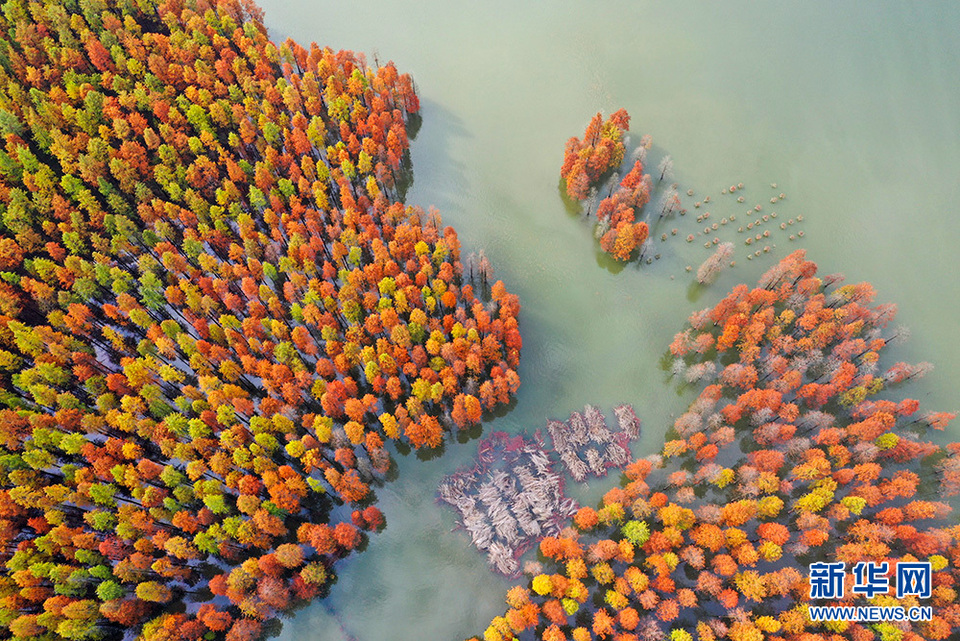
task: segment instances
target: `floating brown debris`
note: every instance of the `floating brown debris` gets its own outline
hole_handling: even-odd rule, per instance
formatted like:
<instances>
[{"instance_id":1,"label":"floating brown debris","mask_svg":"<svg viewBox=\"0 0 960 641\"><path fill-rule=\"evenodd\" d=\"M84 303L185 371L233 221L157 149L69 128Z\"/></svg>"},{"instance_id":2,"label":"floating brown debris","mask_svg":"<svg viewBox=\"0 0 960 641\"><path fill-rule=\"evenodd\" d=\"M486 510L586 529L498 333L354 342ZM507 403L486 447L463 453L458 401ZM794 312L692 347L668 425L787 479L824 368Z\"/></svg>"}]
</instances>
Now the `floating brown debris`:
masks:
<instances>
[{"instance_id":1,"label":"floating brown debris","mask_svg":"<svg viewBox=\"0 0 960 641\"><path fill-rule=\"evenodd\" d=\"M460 514L459 524L469 535L474 546L487 553L489 563L496 572L515 577L520 573L519 557L542 537L556 535L567 518L577 511L577 503L564 495L564 478L553 470L553 463L539 442L498 432L480 442L476 464L470 469L464 469L444 478L438 489L439 499L454 507Z\"/></svg>"},{"instance_id":2,"label":"floating brown debris","mask_svg":"<svg viewBox=\"0 0 960 641\"><path fill-rule=\"evenodd\" d=\"M564 478L553 469L554 464L538 435L532 440L496 431L479 443L476 464L444 478L438 489L439 499L454 507L460 515L458 526L465 530L476 548L485 553L492 568L503 575L516 576L520 574L520 556L544 537L556 535L578 508L576 502L564 495ZM602 478L610 467L622 468L631 462L629 442L640 435L640 420L630 405L618 405L613 409L618 429L610 430L601 410L588 404L582 413L574 412L567 423L551 420L546 423L556 456L575 480L583 481L591 474Z\"/></svg>"},{"instance_id":3,"label":"floating brown debris","mask_svg":"<svg viewBox=\"0 0 960 641\"><path fill-rule=\"evenodd\" d=\"M627 404L623 404L614 407L614 413L621 431L627 435L631 439L635 439L639 437L640 433L640 421L631 405Z\"/></svg>"},{"instance_id":4,"label":"floating brown debris","mask_svg":"<svg viewBox=\"0 0 960 641\"><path fill-rule=\"evenodd\" d=\"M639 435L640 424L631 405L619 405L613 410L618 422L619 430L611 430L607 425L605 417L599 409L591 405L586 405L583 415L575 411L567 423L554 420L548 421L547 428L552 440L554 450L573 478L578 481L585 481L588 472L592 472L595 476L604 476L609 467L621 467L629 461L628 443Z\"/></svg>"}]
</instances>

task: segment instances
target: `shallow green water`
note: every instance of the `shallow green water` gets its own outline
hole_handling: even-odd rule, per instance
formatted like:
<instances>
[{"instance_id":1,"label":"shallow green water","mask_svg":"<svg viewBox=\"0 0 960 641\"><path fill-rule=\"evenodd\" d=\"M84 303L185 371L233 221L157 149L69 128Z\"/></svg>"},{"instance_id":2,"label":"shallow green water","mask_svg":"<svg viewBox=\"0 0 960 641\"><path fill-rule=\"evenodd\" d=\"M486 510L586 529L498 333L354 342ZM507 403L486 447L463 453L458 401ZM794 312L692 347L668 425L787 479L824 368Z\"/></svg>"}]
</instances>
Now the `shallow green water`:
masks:
<instances>
[{"instance_id":1,"label":"shallow green water","mask_svg":"<svg viewBox=\"0 0 960 641\"><path fill-rule=\"evenodd\" d=\"M935 373L906 390L928 409L959 409L952 387L960 378L958 257L960 178L960 5L953 3L870 3L799 2L755 3L544 2L482 2L333 3L303 0L262 0L272 36L368 52L415 75L421 97L423 124L411 149L415 180L407 201L437 208L457 230L465 251L484 248L501 279L522 298L522 386L514 409L484 429L531 430L590 402L608 409L617 402L633 402L643 422L643 434L633 451L642 455L658 449L665 429L687 403L666 383L657 361L689 312L709 305L737 282L753 282L774 259L801 245L825 273L844 272L850 280L871 280L882 302L896 302L913 337L894 354L902 360L935 362ZM445 456L428 461L400 458L398 480L377 492L389 523L364 552L342 564L331 596L286 620L280 638L371 641L454 640L479 632L501 609L508 582L491 572L463 534L451 531L455 516L433 500L437 481L473 456L477 441L448 445ZM593 112L629 109L634 143L646 132L654 137L653 162L670 153L675 176L692 214L655 228L656 263L617 271L599 255L587 222L567 213L556 189L564 141L582 131ZM738 221L708 235L736 241L736 265L704 292L694 287L684 265L695 267L709 254L702 237L687 245L682 237L703 230L694 216L710 210L710 223L734 213ZM750 262L737 226L747 222L746 208L759 202L780 221L803 214L804 221L784 232L770 223L772 254ZM584 501L594 500L612 481L572 489ZM743 205L720 189L743 181ZM659 233L678 227L681 235L661 244ZM707 194L713 201L697 211L691 203ZM803 229L803 241L790 243L786 235ZM772 206L768 199L782 191L788 199Z\"/></svg>"}]
</instances>

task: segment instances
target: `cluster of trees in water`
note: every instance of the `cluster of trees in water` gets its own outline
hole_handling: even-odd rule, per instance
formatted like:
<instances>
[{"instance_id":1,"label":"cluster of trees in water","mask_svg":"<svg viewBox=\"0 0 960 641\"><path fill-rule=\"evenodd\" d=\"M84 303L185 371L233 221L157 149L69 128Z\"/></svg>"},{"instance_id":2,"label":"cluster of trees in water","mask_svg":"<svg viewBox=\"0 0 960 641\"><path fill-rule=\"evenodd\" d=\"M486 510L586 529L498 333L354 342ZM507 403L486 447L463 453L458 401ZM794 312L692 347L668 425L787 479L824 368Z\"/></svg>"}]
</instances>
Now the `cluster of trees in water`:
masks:
<instances>
[{"instance_id":1,"label":"cluster of trees in water","mask_svg":"<svg viewBox=\"0 0 960 641\"><path fill-rule=\"evenodd\" d=\"M645 219L656 211L656 222L676 212L685 213L674 183L661 192L657 204L644 212L656 185L671 177L673 164L670 156L665 156L658 165L655 180L643 170L652 143L650 136L643 136L629 158L625 159L626 149L624 140L631 118L625 109L619 109L604 120L600 111L592 118L585 131L583 139L572 137L567 141L561 171L561 185L570 200L584 206L586 215L596 214L594 233L602 250L620 262L626 262L634 258L636 249L642 249L650 234L650 226ZM679 230L673 229L670 235L676 235ZM668 235L663 234L660 240L665 241ZM621 179L619 171L625 172Z\"/></svg>"},{"instance_id":2,"label":"cluster of trees in water","mask_svg":"<svg viewBox=\"0 0 960 641\"><path fill-rule=\"evenodd\" d=\"M702 383L701 393L677 419L660 454L630 463L623 483L606 493L599 508L581 507L569 528L540 542L543 572L508 591L506 613L495 618L481 637L486 641L510 639L644 641L715 641L829 641L841 639L915 641L951 638L960 627L956 585L960 577L960 530L946 519L951 507L935 499L960 491L960 445L939 446L923 437L930 428L942 430L954 414L922 411L916 399L892 400L880 391L922 374L928 366L899 363L881 369L882 353L898 333L887 328L895 313L894 305L873 305L874 291L868 283L844 285L840 276L817 277L817 266L798 250L770 269L753 289L740 284L714 307L694 313L668 349L683 384ZM888 564L889 575L898 562L928 562L932 571L930 597L894 597L894 582L874 596L848 589L837 601L847 605L933 606L932 620L921 622L811 622L809 563L844 562L848 571L860 562Z\"/></svg>"},{"instance_id":3,"label":"cluster of trees in water","mask_svg":"<svg viewBox=\"0 0 960 641\"><path fill-rule=\"evenodd\" d=\"M101 639L139 633L146 639L258 638L264 618L323 591L332 579L332 564L362 543L362 531L383 526L370 485L384 479L390 465L387 440L416 448L440 446L445 430L477 424L485 410L507 403L519 384L518 300L484 270L475 283L464 277L457 234L437 217L400 202L408 134L419 105L411 79L390 64L368 67L360 54L269 42L256 5L236 0L69 0L65 2L10 0L0 14L0 562L0 629L15 639Z\"/></svg>"},{"instance_id":4,"label":"cluster of trees in water","mask_svg":"<svg viewBox=\"0 0 960 641\"><path fill-rule=\"evenodd\" d=\"M564 158L560 173L569 199L579 202L589 199L592 190L597 188L607 173L621 166L625 154L624 135L629 129L630 116L625 109L619 109L604 121L600 112L589 123L582 140L572 136L566 144ZM650 232L646 222L636 222L639 212L650 199L652 181L649 175L643 173L643 160L636 159L617 187L596 206L597 226L595 230L602 249L620 261L630 261L635 249L643 245Z\"/></svg>"}]
</instances>

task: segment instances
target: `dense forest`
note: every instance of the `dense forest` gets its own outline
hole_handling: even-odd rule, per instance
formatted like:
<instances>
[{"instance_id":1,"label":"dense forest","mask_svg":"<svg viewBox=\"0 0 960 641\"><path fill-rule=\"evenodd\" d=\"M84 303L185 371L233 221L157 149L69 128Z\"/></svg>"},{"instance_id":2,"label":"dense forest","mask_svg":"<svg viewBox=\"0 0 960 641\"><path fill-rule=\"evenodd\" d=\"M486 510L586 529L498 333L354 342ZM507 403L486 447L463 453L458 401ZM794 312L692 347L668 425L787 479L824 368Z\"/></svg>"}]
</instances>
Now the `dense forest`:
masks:
<instances>
[{"instance_id":1,"label":"dense forest","mask_svg":"<svg viewBox=\"0 0 960 641\"><path fill-rule=\"evenodd\" d=\"M740 284L714 307L694 313L670 346L666 359L683 386L701 385L700 394L677 419L660 454L635 460L625 470L624 482L606 493L599 508L581 507L568 528L539 542L543 571L507 592L507 612L495 618L481 637L486 641L513 639L571 640L772 641L918 641L949 638L960 626L956 586L960 573L960 529L947 518L951 507L935 499L960 492L960 443L943 447L924 439L927 429L943 430L954 414L921 411L916 399L893 400L882 391L923 374L928 366L897 363L881 367L882 353L900 333L887 327L896 314L894 305L873 305L874 289L867 283L846 286L839 276L820 277L801 249L771 268L754 288ZM919 622L811 622L810 563L844 563L847 571L846 593L834 601L851 605L933 606L932 619ZM893 568L901 563L930 563L930 595L910 594ZM858 591L853 570L860 563L877 565L880 587Z\"/></svg>"},{"instance_id":2,"label":"dense forest","mask_svg":"<svg viewBox=\"0 0 960 641\"><path fill-rule=\"evenodd\" d=\"M519 385L518 300L484 269L464 275L456 233L435 215L402 203L409 138L419 106L412 80L389 63L369 66L361 54L270 42L255 4L233 0L7 1L0 15L0 377L0 628L14 639L102 639L138 634L147 639L256 639L263 621L298 601L324 594L339 560L385 523L371 487L385 480L392 462L386 446L437 448L448 430L476 425L485 411L507 403Z\"/></svg>"}]
</instances>

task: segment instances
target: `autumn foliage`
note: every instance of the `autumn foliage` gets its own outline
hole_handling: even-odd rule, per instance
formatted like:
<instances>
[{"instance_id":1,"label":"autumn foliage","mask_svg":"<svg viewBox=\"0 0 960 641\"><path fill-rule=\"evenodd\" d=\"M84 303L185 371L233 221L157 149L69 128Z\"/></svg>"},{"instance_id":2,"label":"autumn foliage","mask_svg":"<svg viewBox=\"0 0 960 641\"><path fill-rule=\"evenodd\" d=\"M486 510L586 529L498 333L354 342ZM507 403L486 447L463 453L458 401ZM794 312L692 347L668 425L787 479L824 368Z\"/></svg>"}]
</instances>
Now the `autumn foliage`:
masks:
<instances>
[{"instance_id":1,"label":"autumn foliage","mask_svg":"<svg viewBox=\"0 0 960 641\"><path fill-rule=\"evenodd\" d=\"M629 128L630 115L621 108L604 121L601 113L597 113L588 125L582 140L575 137L568 139L560 174L568 197L575 201L584 201L592 188L596 188L606 172L620 166L624 159L625 147L622 139ZM636 221L642 208L650 199L651 181L649 175L644 175L642 160L637 160L609 196L602 199L597 206L597 235L602 249L620 261L629 261L636 248L642 246L649 234L648 223Z\"/></svg>"},{"instance_id":2,"label":"autumn foliage","mask_svg":"<svg viewBox=\"0 0 960 641\"><path fill-rule=\"evenodd\" d=\"M955 587L960 576L960 531L947 517L951 508L938 499L958 491L958 445L939 446L923 437L928 428L942 429L953 415L921 412L917 400L894 400L888 389L928 369L903 363L883 367L884 352L895 333L887 328L896 310L890 305L875 305L870 284L845 285L839 276L818 277L816 266L799 250L768 271L754 289L741 284L715 306L695 313L670 346L676 373L698 366L699 395L676 421L662 453L628 465L624 485L605 496L598 509L582 508L563 535L583 553L560 558L555 540L540 545L545 562L522 603L508 601L506 616L494 618L482 639L619 639L829 641L844 639L952 639L960 629L960 608ZM894 597L895 580L871 605L933 606L932 621L885 623L812 623L805 612L811 601L807 565L817 561L844 561L848 570L861 561L894 564L900 561L929 561L933 570L931 598ZM519 629L502 623L536 607L542 614ZM867 596L851 592L849 583L842 604L868 605ZM560 576L563 591L548 591L542 577ZM559 599L566 621L548 602Z\"/></svg>"},{"instance_id":3,"label":"autumn foliage","mask_svg":"<svg viewBox=\"0 0 960 641\"><path fill-rule=\"evenodd\" d=\"M573 200L581 201L585 198L590 187L596 184L605 172L620 165L623 160L625 151L623 136L629 128L630 115L624 109L620 109L604 121L601 113L597 113L592 119L584 133L583 140L571 136L566 144L563 164L561 168L561 177L565 182L568 196Z\"/></svg>"},{"instance_id":4,"label":"autumn foliage","mask_svg":"<svg viewBox=\"0 0 960 641\"><path fill-rule=\"evenodd\" d=\"M408 147L407 124L420 108L411 78L389 63L369 68L361 54L269 41L255 4L233 0L146 2L14 2L4 6L0 55L0 456L0 626L13 638L119 639L133 629L147 639L258 638L260 622L297 600L320 595L332 577L333 563L361 544L364 529L382 528L383 516L371 504L370 484L382 482L390 465L386 441L436 448L447 430L477 423L483 411L507 403L519 384L518 300L500 282L475 288L462 273L458 235L435 215L400 203ZM333 507L355 503L351 517L331 517ZM184 598L191 604L182 614L173 606Z\"/></svg>"}]
</instances>

